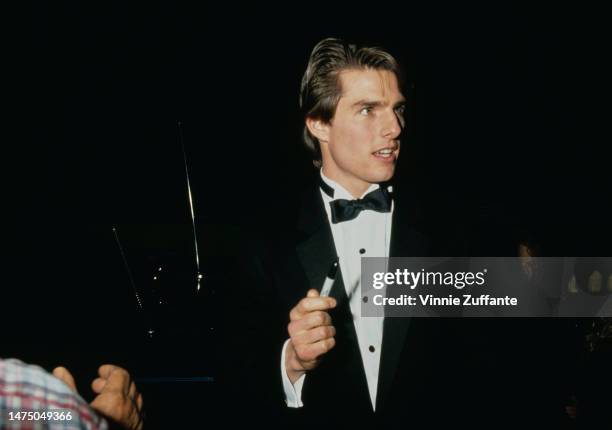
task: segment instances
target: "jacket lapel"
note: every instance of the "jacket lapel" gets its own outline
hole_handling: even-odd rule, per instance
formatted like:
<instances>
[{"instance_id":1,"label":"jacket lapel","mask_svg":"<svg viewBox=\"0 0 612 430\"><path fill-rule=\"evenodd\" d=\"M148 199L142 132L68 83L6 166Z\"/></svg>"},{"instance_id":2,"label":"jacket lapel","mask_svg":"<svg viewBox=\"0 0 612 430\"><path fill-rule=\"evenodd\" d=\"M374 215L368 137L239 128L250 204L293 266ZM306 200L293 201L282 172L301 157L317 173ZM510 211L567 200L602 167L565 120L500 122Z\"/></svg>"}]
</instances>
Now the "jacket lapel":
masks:
<instances>
[{"instance_id":1,"label":"jacket lapel","mask_svg":"<svg viewBox=\"0 0 612 430\"><path fill-rule=\"evenodd\" d=\"M425 256L429 254L429 245L424 235L420 233L417 227L420 215L420 210L413 196L404 194L401 198L394 199L394 208L392 224L390 251L390 257L398 257ZM377 411L383 406L389 395L399 362L411 321L410 317L388 317L384 319L383 330L383 338L377 395ZM389 266L390 271L394 270Z\"/></svg>"},{"instance_id":2,"label":"jacket lapel","mask_svg":"<svg viewBox=\"0 0 612 430\"><path fill-rule=\"evenodd\" d=\"M330 226L327 220L322 200L316 188L313 190L309 190L305 195L298 221L298 231L300 235L296 248L297 255L308 281L310 287L319 290L323 284L326 276L333 263L336 259L337 255Z\"/></svg>"},{"instance_id":3,"label":"jacket lapel","mask_svg":"<svg viewBox=\"0 0 612 430\"><path fill-rule=\"evenodd\" d=\"M301 236L296 246L296 253L308 281L309 288L320 290L332 265L338 258L331 230L319 191L317 186L314 191L309 190L305 195L298 223L298 230ZM341 271L339 271L329 296L336 298L338 305L348 300L346 294Z\"/></svg>"}]
</instances>

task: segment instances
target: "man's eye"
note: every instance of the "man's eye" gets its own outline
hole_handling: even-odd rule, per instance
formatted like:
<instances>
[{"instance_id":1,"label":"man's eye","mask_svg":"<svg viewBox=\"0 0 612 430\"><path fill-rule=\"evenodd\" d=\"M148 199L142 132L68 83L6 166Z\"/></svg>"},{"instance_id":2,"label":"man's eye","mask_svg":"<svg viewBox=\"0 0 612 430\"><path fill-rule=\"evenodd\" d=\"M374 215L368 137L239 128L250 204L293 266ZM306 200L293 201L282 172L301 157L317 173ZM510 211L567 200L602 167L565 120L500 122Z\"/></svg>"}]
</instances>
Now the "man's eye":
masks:
<instances>
[{"instance_id":1,"label":"man's eye","mask_svg":"<svg viewBox=\"0 0 612 430\"><path fill-rule=\"evenodd\" d=\"M401 116L403 116L405 113L405 107L403 106L399 106L401 107L396 108L396 113Z\"/></svg>"},{"instance_id":2,"label":"man's eye","mask_svg":"<svg viewBox=\"0 0 612 430\"><path fill-rule=\"evenodd\" d=\"M366 116L371 112L372 108L370 107L365 107L360 110L360 114Z\"/></svg>"}]
</instances>

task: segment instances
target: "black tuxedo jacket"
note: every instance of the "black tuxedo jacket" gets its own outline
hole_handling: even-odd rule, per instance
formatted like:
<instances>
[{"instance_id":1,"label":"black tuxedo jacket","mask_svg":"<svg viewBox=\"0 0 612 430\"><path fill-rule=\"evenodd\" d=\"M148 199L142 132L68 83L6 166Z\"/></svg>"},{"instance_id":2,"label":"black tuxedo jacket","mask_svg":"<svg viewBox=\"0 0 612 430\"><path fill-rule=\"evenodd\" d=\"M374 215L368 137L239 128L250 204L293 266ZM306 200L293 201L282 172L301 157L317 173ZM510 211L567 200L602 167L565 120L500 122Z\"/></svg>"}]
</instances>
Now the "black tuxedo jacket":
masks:
<instances>
[{"instance_id":1,"label":"black tuxedo jacket","mask_svg":"<svg viewBox=\"0 0 612 430\"><path fill-rule=\"evenodd\" d=\"M502 374L506 367L517 363L504 363L498 340L490 337L491 330L483 330L483 321L474 319L444 318L386 318L384 324L376 410L372 408L356 335L341 276L336 281L331 293L338 301L338 305L330 314L337 331L335 347L325 355L318 367L307 374L302 391L303 409L290 409L285 406L280 363L282 346L288 337L289 310L302 299L310 288L320 289L331 265L337 256L330 227L318 187L313 187L305 193L298 216L297 229L277 229L259 232L249 243L225 295L229 302L227 308L236 311L228 315L224 337L228 350L224 376L220 379L234 401L238 394L246 411L241 417L250 420L271 416L288 420L290 425L313 424L319 428L354 425L358 428L382 424L384 428L407 428L423 424L433 426L454 424L477 425L495 425L526 414L527 407L509 384L514 377ZM456 221L455 212L427 215L413 192L396 188L390 250L390 257L458 256L470 253L469 235L464 223ZM519 384L519 391L524 393L529 389Z\"/></svg>"}]
</instances>

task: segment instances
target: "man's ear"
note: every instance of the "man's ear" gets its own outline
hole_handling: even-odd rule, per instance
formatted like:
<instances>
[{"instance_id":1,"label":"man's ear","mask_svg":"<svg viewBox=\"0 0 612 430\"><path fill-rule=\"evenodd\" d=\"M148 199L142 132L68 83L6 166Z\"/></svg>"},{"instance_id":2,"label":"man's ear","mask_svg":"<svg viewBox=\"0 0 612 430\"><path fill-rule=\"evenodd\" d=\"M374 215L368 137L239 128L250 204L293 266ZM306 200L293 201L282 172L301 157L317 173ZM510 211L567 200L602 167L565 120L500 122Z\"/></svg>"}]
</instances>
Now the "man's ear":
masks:
<instances>
[{"instance_id":1,"label":"man's ear","mask_svg":"<svg viewBox=\"0 0 612 430\"><path fill-rule=\"evenodd\" d=\"M317 138L319 142L328 142L329 138L329 124L324 123L321 119L310 118L306 118L306 125L309 131L313 136Z\"/></svg>"}]
</instances>

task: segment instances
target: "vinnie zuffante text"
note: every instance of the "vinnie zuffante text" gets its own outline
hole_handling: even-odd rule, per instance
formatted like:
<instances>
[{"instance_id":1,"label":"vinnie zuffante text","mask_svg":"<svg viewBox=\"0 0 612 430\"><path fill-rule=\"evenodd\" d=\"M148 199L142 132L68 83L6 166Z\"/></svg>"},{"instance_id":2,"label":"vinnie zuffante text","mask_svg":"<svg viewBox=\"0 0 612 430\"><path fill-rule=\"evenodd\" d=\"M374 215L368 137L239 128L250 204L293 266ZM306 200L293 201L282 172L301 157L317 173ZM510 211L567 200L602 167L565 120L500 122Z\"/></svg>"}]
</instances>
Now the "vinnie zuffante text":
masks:
<instances>
[{"instance_id":1,"label":"vinnie zuffante text","mask_svg":"<svg viewBox=\"0 0 612 430\"><path fill-rule=\"evenodd\" d=\"M372 287L377 290L391 286L400 286L414 291L417 287L429 286L454 287L457 291L470 286L481 287L485 286L487 269L477 272L431 272L424 269L417 271L411 271L407 269L397 269L393 272L377 272L373 274ZM510 296L494 297L488 294L463 294L459 297L452 294L442 297L437 294L420 294L416 295L402 294L398 296L386 297L382 294L375 294L372 298L373 304L377 306L415 306L419 305L428 306L518 306L518 299Z\"/></svg>"}]
</instances>

